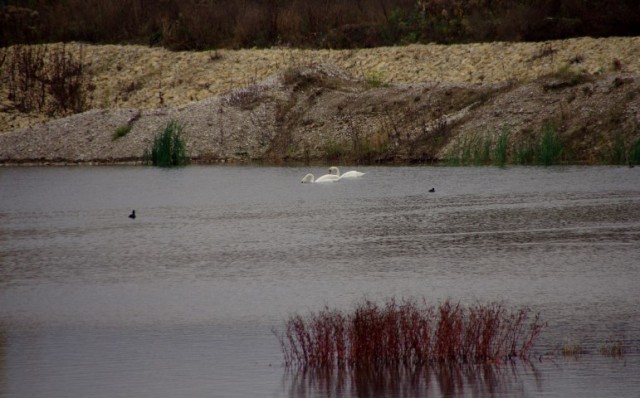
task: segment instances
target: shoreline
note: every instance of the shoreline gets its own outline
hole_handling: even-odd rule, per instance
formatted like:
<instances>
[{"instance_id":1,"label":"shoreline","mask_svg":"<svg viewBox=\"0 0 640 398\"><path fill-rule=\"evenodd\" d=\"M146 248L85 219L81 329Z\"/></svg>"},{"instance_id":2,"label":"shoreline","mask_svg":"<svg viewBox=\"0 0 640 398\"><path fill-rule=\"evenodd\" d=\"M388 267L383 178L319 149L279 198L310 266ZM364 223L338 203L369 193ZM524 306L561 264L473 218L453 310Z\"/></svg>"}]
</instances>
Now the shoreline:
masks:
<instances>
[{"instance_id":1,"label":"shoreline","mask_svg":"<svg viewBox=\"0 0 640 398\"><path fill-rule=\"evenodd\" d=\"M599 164L620 141L627 153L640 136L640 37L599 39L583 38L537 43L483 43L463 45L418 45L356 50L221 50L215 59L210 52L172 53L162 49L137 46L83 46L88 73L94 86L92 104L104 102L108 105L58 119L15 113L6 99L0 102L0 125L27 124L0 133L0 164L89 164L136 163L152 142L154 134L172 119L184 124L187 153L198 163L215 164L223 161L237 164L256 161L275 165L290 162L317 162L341 159L351 163L402 164L442 162L454 150L484 140L494 147L502 131L510 132L510 153L515 153L520 146L539 138L544 126L551 123L573 156L563 162ZM113 138L115 130L128 125L131 131L121 138ZM159 92L164 94L163 106L157 106ZM80 44L70 43L66 47L80 51Z\"/></svg>"}]
</instances>

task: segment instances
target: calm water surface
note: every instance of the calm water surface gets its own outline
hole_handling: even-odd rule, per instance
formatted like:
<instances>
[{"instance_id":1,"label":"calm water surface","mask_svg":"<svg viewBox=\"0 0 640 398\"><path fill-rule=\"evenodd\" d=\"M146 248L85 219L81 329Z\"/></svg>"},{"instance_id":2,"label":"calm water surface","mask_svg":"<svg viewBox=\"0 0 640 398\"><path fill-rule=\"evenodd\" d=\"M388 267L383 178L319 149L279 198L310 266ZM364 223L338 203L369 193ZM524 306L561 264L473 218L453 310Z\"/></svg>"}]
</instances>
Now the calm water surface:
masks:
<instances>
[{"instance_id":1,"label":"calm water surface","mask_svg":"<svg viewBox=\"0 0 640 398\"><path fill-rule=\"evenodd\" d=\"M324 174L325 168L191 167L175 170L135 167L91 167L83 168L0 168L0 397L355 397L452 396L639 397L640 389L640 168L604 167L506 168L361 167L365 177L333 184L299 184L305 173ZM496 301L539 310L548 324L535 350L539 357L571 338L589 352L578 359L547 355L529 364L461 369L426 369L420 376L400 373L331 375L284 370L279 345L271 330L282 326L288 315L316 310L326 305L347 309L363 299L382 300L391 297L423 297L435 303L448 299L465 303ZM628 348L623 359L604 358L597 350L606 339L623 339ZM126 217L135 208L137 220Z\"/></svg>"}]
</instances>

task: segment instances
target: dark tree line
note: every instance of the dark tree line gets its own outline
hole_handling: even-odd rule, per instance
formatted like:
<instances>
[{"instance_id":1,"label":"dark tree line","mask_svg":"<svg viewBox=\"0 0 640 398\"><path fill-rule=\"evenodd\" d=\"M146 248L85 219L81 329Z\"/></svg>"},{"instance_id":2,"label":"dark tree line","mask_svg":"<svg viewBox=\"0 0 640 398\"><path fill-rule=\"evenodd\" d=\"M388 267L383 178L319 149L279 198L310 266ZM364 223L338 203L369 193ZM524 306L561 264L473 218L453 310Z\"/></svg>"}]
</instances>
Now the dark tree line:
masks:
<instances>
[{"instance_id":1,"label":"dark tree line","mask_svg":"<svg viewBox=\"0 0 640 398\"><path fill-rule=\"evenodd\" d=\"M413 43L459 43L481 41L536 41L583 36L627 36L640 34L640 3L636 0L607 1L599 0L111 0L0 0L0 46L22 43L77 41L96 43L133 43L163 46L175 50L260 47L279 45L313 48L350 48Z\"/></svg>"}]
</instances>

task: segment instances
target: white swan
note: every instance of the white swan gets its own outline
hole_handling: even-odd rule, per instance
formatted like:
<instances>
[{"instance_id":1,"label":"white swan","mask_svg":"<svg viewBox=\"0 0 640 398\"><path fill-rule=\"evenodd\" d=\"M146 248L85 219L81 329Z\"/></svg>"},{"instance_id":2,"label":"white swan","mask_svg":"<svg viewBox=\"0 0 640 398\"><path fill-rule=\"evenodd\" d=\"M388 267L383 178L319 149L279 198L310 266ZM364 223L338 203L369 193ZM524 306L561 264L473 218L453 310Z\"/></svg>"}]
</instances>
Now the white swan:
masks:
<instances>
[{"instance_id":1,"label":"white swan","mask_svg":"<svg viewBox=\"0 0 640 398\"><path fill-rule=\"evenodd\" d=\"M316 179L315 179L313 174L309 173L304 176L301 182L304 183L318 183L333 182L337 181L341 178L340 177L336 175L328 174L321 176Z\"/></svg>"},{"instance_id":2,"label":"white swan","mask_svg":"<svg viewBox=\"0 0 640 398\"><path fill-rule=\"evenodd\" d=\"M330 175L334 175L339 177L340 178L355 178L363 176L365 173L353 170L347 172L343 174L340 174L339 168L335 166L331 166L329 170Z\"/></svg>"}]
</instances>

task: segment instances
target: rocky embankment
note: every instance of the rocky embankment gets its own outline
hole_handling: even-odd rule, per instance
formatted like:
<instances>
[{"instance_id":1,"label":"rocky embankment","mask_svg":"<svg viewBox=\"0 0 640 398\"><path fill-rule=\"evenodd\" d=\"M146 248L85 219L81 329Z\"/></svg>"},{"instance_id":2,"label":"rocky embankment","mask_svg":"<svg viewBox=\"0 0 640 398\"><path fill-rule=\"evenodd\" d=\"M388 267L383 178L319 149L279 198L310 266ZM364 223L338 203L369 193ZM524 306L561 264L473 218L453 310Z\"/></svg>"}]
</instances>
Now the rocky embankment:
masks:
<instances>
[{"instance_id":1,"label":"rocky embankment","mask_svg":"<svg viewBox=\"0 0 640 398\"><path fill-rule=\"evenodd\" d=\"M210 162L259 160L274 163L289 161L320 161L331 157L370 162L426 162L442 159L455 146L478 137L493 138L508 130L512 144L538 136L544 124L553 124L578 162L602 158L617 139L628 146L640 139L640 38L580 39L541 43L492 43L447 46L429 45L341 51L284 49L173 53L160 49L135 46L92 46L66 45L75 51L82 51L91 83L90 103L94 109L64 118L50 120L45 114L19 114L8 100L0 104L0 162L4 164L59 163L115 163L139 161L156 133L172 119L183 124L188 153L195 161ZM125 125L131 129L126 135L116 138L114 132Z\"/></svg>"}]
</instances>

